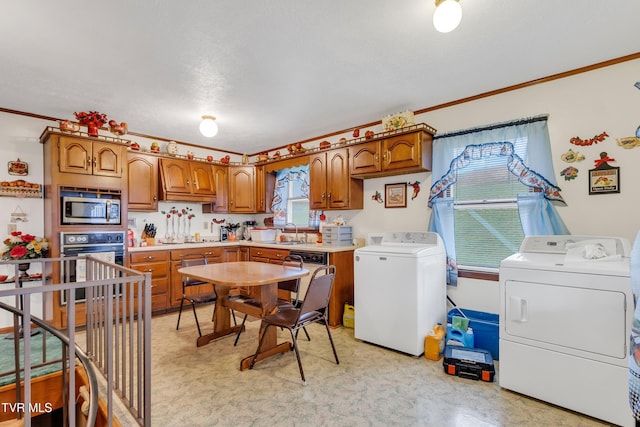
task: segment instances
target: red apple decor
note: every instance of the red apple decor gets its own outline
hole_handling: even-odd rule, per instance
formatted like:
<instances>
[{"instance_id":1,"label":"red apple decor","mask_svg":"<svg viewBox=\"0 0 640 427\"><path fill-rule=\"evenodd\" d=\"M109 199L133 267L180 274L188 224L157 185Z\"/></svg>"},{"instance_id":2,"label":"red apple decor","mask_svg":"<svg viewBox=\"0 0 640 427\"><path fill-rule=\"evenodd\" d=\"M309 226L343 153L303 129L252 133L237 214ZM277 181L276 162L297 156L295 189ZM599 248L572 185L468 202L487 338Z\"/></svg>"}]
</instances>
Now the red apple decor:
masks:
<instances>
[{"instance_id":1,"label":"red apple decor","mask_svg":"<svg viewBox=\"0 0 640 427\"><path fill-rule=\"evenodd\" d=\"M119 124L114 120L113 119L108 121L109 127L109 131L112 133L116 135L125 135L128 131L128 125L126 122L122 122Z\"/></svg>"},{"instance_id":2,"label":"red apple decor","mask_svg":"<svg viewBox=\"0 0 640 427\"><path fill-rule=\"evenodd\" d=\"M209 154L206 158L207 161L212 162L213 160L213 156L210 155Z\"/></svg>"},{"instance_id":3,"label":"red apple decor","mask_svg":"<svg viewBox=\"0 0 640 427\"><path fill-rule=\"evenodd\" d=\"M287 147L287 151L288 150L290 154L294 154L301 153L307 150L305 150L305 149L299 141L298 143L292 144Z\"/></svg>"},{"instance_id":4,"label":"red apple decor","mask_svg":"<svg viewBox=\"0 0 640 427\"><path fill-rule=\"evenodd\" d=\"M373 131L369 130L365 132L365 138L368 139L372 139L374 137L375 133Z\"/></svg>"},{"instance_id":5,"label":"red apple decor","mask_svg":"<svg viewBox=\"0 0 640 427\"><path fill-rule=\"evenodd\" d=\"M136 151L140 150L140 145L136 142L132 142L134 143L131 143L130 147L131 149Z\"/></svg>"},{"instance_id":6,"label":"red apple decor","mask_svg":"<svg viewBox=\"0 0 640 427\"><path fill-rule=\"evenodd\" d=\"M228 155L226 155L220 159L221 163L228 164L230 161L230 156Z\"/></svg>"}]
</instances>

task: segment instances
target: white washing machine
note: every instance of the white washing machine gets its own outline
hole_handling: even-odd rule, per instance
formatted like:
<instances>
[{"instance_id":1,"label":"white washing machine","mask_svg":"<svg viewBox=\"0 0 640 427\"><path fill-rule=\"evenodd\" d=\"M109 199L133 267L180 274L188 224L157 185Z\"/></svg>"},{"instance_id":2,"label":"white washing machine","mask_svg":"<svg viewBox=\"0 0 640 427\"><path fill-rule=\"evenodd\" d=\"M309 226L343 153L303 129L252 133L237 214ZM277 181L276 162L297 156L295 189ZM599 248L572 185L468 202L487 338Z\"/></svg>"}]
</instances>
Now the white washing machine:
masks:
<instances>
[{"instance_id":1,"label":"white washing machine","mask_svg":"<svg viewBox=\"0 0 640 427\"><path fill-rule=\"evenodd\" d=\"M443 243L437 233L427 232L384 232L379 244L370 245L357 249L354 253L354 288L355 328L354 335L358 339L416 356L423 354L425 337L437 322L446 323L446 257Z\"/></svg>"},{"instance_id":2,"label":"white washing machine","mask_svg":"<svg viewBox=\"0 0 640 427\"><path fill-rule=\"evenodd\" d=\"M628 402L628 346L634 308L634 301L630 283L629 242L621 238L582 236L529 236L523 241L519 252L502 261L500 267L500 349L499 382L502 387L619 425L635 425Z\"/></svg>"}]
</instances>

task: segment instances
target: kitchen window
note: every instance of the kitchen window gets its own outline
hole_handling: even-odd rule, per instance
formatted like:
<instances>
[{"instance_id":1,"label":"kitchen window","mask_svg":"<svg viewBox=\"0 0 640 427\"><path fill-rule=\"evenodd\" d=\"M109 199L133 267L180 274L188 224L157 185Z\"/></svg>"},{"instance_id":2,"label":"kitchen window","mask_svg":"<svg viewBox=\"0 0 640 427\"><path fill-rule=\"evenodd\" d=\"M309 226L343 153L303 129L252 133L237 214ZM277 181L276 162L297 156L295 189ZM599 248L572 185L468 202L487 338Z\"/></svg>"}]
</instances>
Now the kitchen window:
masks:
<instances>
[{"instance_id":1,"label":"kitchen window","mask_svg":"<svg viewBox=\"0 0 640 427\"><path fill-rule=\"evenodd\" d=\"M318 216L316 211L309 209L309 169L308 165L303 165L284 169L277 171L272 208L274 215L274 226L284 228L286 224L294 224L301 229L317 229L318 225Z\"/></svg>"},{"instance_id":2,"label":"kitchen window","mask_svg":"<svg viewBox=\"0 0 640 427\"><path fill-rule=\"evenodd\" d=\"M555 183L547 125L547 115L530 118L445 134L434 139L434 163L433 172L434 182L430 190L429 205L433 208L429 229L438 232L444 241L447 252L448 284L457 285L458 269L496 274L501 260L517 251L524 236L535 234L569 234L568 230L550 202L565 204Z\"/></svg>"}]
</instances>

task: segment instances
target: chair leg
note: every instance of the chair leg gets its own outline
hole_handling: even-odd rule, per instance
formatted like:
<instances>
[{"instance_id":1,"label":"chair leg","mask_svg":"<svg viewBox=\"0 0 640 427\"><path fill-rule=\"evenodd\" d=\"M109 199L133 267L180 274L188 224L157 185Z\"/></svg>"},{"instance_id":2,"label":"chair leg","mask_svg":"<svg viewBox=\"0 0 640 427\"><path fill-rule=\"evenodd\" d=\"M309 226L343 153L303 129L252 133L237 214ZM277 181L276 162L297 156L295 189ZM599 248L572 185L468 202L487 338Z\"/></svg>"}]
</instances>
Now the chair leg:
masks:
<instances>
[{"instance_id":1,"label":"chair leg","mask_svg":"<svg viewBox=\"0 0 640 427\"><path fill-rule=\"evenodd\" d=\"M182 298L180 307L179 311L179 314L177 322L176 330L179 330L180 318L181 318L182 308L183 310L184 299L183 300Z\"/></svg>"},{"instance_id":2,"label":"chair leg","mask_svg":"<svg viewBox=\"0 0 640 427\"><path fill-rule=\"evenodd\" d=\"M310 335L309 334L306 328L307 327L303 327L303 330L309 342L310 341L311 341Z\"/></svg>"},{"instance_id":3,"label":"chair leg","mask_svg":"<svg viewBox=\"0 0 640 427\"><path fill-rule=\"evenodd\" d=\"M291 336L292 336L293 346L296 356L303 385L306 385L306 382L304 374L300 355L299 350L297 344L296 336L298 331L294 332L291 328L290 330Z\"/></svg>"},{"instance_id":4,"label":"chair leg","mask_svg":"<svg viewBox=\"0 0 640 427\"><path fill-rule=\"evenodd\" d=\"M329 329L328 322L325 320L324 324L326 328L328 335L332 348L333 352L336 362L336 364L339 364L339 361L335 346L333 341L332 336Z\"/></svg>"},{"instance_id":5,"label":"chair leg","mask_svg":"<svg viewBox=\"0 0 640 427\"><path fill-rule=\"evenodd\" d=\"M194 316L198 331L200 337L202 336L200 327L199 322L197 316L195 304L194 302L191 302L192 307Z\"/></svg>"},{"instance_id":6,"label":"chair leg","mask_svg":"<svg viewBox=\"0 0 640 427\"><path fill-rule=\"evenodd\" d=\"M247 317L247 315L245 314L243 319L241 325L240 329L239 329L234 342L234 346L236 346L240 337L241 334L244 328ZM234 317L235 319L235 316Z\"/></svg>"}]
</instances>

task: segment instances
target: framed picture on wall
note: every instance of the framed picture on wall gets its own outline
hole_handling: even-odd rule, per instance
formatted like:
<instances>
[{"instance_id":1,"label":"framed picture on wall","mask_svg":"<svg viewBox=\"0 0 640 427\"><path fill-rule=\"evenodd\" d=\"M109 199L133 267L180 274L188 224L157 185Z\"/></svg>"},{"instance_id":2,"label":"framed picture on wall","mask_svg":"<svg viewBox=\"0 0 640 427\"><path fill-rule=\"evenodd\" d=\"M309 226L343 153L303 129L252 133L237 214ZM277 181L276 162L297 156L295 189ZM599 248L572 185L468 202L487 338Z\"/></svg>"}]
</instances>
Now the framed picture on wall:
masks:
<instances>
[{"instance_id":1,"label":"framed picture on wall","mask_svg":"<svg viewBox=\"0 0 640 427\"><path fill-rule=\"evenodd\" d=\"M589 170L589 195L596 194L620 193L620 176L619 167L609 167L607 168L598 168Z\"/></svg>"},{"instance_id":2,"label":"framed picture on wall","mask_svg":"<svg viewBox=\"0 0 640 427\"><path fill-rule=\"evenodd\" d=\"M385 208L402 208L406 207L406 183L400 183L396 184L385 184Z\"/></svg>"}]
</instances>

